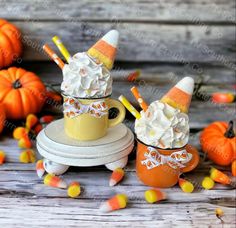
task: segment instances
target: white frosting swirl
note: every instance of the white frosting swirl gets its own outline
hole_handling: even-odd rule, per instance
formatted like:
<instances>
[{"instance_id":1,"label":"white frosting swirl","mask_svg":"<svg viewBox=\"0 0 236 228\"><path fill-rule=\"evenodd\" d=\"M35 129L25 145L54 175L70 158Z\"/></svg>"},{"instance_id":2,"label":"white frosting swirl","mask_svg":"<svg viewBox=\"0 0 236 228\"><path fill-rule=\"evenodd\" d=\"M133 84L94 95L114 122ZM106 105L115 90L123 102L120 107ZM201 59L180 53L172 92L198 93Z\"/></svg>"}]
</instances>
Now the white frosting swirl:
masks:
<instances>
[{"instance_id":1,"label":"white frosting swirl","mask_svg":"<svg viewBox=\"0 0 236 228\"><path fill-rule=\"evenodd\" d=\"M151 103L148 108L146 112L141 111L141 119L136 119L135 124L135 132L139 140L140 140L146 144L164 149L170 149L183 147L187 144L189 136L189 123L188 115L184 113L180 112L180 110L176 109L165 103L158 101L154 101L156 102Z\"/></svg>"},{"instance_id":2,"label":"white frosting swirl","mask_svg":"<svg viewBox=\"0 0 236 228\"><path fill-rule=\"evenodd\" d=\"M69 64L65 64L63 71L63 81L61 85L61 89L65 94L73 97L88 98L99 98L107 96L112 93L112 78L109 71L101 64L97 64L95 59L93 59L84 52L82 53L77 53L69 60Z\"/></svg>"}]
</instances>

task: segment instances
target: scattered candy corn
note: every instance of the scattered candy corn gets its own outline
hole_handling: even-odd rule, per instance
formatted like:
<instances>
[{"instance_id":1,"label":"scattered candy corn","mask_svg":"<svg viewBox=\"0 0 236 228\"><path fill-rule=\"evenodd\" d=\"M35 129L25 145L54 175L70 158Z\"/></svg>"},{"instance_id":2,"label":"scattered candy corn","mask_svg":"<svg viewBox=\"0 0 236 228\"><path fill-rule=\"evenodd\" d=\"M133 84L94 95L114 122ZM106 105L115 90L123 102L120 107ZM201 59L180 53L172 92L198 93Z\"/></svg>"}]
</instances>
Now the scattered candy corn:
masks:
<instances>
[{"instance_id":1,"label":"scattered candy corn","mask_svg":"<svg viewBox=\"0 0 236 228\"><path fill-rule=\"evenodd\" d=\"M110 186L114 186L118 183L123 179L125 173L123 169L121 168L116 168L113 172L110 178L109 185Z\"/></svg>"},{"instance_id":2,"label":"scattered candy corn","mask_svg":"<svg viewBox=\"0 0 236 228\"><path fill-rule=\"evenodd\" d=\"M127 79L129 82L133 82L140 76L141 72L140 70L137 70L133 72L128 75Z\"/></svg>"},{"instance_id":3,"label":"scattered candy corn","mask_svg":"<svg viewBox=\"0 0 236 228\"><path fill-rule=\"evenodd\" d=\"M20 162L25 163L34 163L36 160L35 154L33 150L26 150L22 152L21 153L19 158Z\"/></svg>"},{"instance_id":4,"label":"scattered candy corn","mask_svg":"<svg viewBox=\"0 0 236 228\"><path fill-rule=\"evenodd\" d=\"M224 214L223 210L220 208L216 208L215 211L216 217L220 219Z\"/></svg>"},{"instance_id":5,"label":"scattered candy corn","mask_svg":"<svg viewBox=\"0 0 236 228\"><path fill-rule=\"evenodd\" d=\"M39 178L40 178L44 175L45 171L44 165L43 164L43 160L38 160L36 164L36 171Z\"/></svg>"},{"instance_id":6,"label":"scattered candy corn","mask_svg":"<svg viewBox=\"0 0 236 228\"><path fill-rule=\"evenodd\" d=\"M230 93L213 93L212 96L212 101L216 103L231 103L233 102L235 98L234 94Z\"/></svg>"},{"instance_id":7,"label":"scattered candy corn","mask_svg":"<svg viewBox=\"0 0 236 228\"><path fill-rule=\"evenodd\" d=\"M28 149L32 147L32 144L28 136L26 136L22 138L18 141L18 144L19 148L26 149Z\"/></svg>"},{"instance_id":8,"label":"scattered candy corn","mask_svg":"<svg viewBox=\"0 0 236 228\"><path fill-rule=\"evenodd\" d=\"M51 174L47 174L44 178L44 184L51 187L60 188L66 189L67 188L67 184L60 178L56 176Z\"/></svg>"},{"instance_id":9,"label":"scattered candy corn","mask_svg":"<svg viewBox=\"0 0 236 228\"><path fill-rule=\"evenodd\" d=\"M125 208L127 204L128 200L127 196L124 194L118 194L116 195L110 199L105 202L101 204L100 209L103 212L108 212L121 209Z\"/></svg>"},{"instance_id":10,"label":"scattered candy corn","mask_svg":"<svg viewBox=\"0 0 236 228\"><path fill-rule=\"evenodd\" d=\"M194 188L193 184L190 182L182 178L179 178L179 185L183 192L188 193L189 193L193 192Z\"/></svg>"},{"instance_id":11,"label":"scattered candy corn","mask_svg":"<svg viewBox=\"0 0 236 228\"><path fill-rule=\"evenodd\" d=\"M25 128L23 127L18 127L14 129L13 134L13 138L17 140L19 140L24 137L27 136L29 131Z\"/></svg>"},{"instance_id":12,"label":"scattered candy corn","mask_svg":"<svg viewBox=\"0 0 236 228\"><path fill-rule=\"evenodd\" d=\"M34 131L37 136L38 134L43 128L44 127L40 124L38 124L34 127Z\"/></svg>"},{"instance_id":13,"label":"scattered candy corn","mask_svg":"<svg viewBox=\"0 0 236 228\"><path fill-rule=\"evenodd\" d=\"M231 183L231 180L227 175L213 167L212 167L210 171L210 175L211 179L212 179L216 182L226 185Z\"/></svg>"},{"instance_id":14,"label":"scattered candy corn","mask_svg":"<svg viewBox=\"0 0 236 228\"><path fill-rule=\"evenodd\" d=\"M37 116L36 116L33 114L29 114L26 119L26 127L27 129L31 129L37 124L39 120L38 120Z\"/></svg>"},{"instance_id":15,"label":"scattered candy corn","mask_svg":"<svg viewBox=\"0 0 236 228\"><path fill-rule=\"evenodd\" d=\"M47 115L40 118L40 123L43 124L47 124L53 121L54 119L54 117L50 115Z\"/></svg>"},{"instance_id":16,"label":"scattered candy corn","mask_svg":"<svg viewBox=\"0 0 236 228\"><path fill-rule=\"evenodd\" d=\"M72 198L75 198L79 196L81 192L80 184L77 182L72 182L69 186L67 192L68 196Z\"/></svg>"},{"instance_id":17,"label":"scattered candy corn","mask_svg":"<svg viewBox=\"0 0 236 228\"><path fill-rule=\"evenodd\" d=\"M166 199L166 194L163 192L157 189L152 189L145 191L144 197L145 195L145 200L149 203L153 203Z\"/></svg>"},{"instance_id":18,"label":"scattered candy corn","mask_svg":"<svg viewBox=\"0 0 236 228\"><path fill-rule=\"evenodd\" d=\"M213 180L209 177L207 176L206 178L205 176L202 182L202 186L203 188L208 190L213 188L215 184L214 180Z\"/></svg>"},{"instance_id":19,"label":"scattered candy corn","mask_svg":"<svg viewBox=\"0 0 236 228\"><path fill-rule=\"evenodd\" d=\"M0 152L0 165L1 165L5 162L5 158L6 158L5 152L1 151Z\"/></svg>"},{"instance_id":20,"label":"scattered candy corn","mask_svg":"<svg viewBox=\"0 0 236 228\"><path fill-rule=\"evenodd\" d=\"M231 169L232 171L232 175L235 176L236 176L236 161L235 159L232 163Z\"/></svg>"}]
</instances>

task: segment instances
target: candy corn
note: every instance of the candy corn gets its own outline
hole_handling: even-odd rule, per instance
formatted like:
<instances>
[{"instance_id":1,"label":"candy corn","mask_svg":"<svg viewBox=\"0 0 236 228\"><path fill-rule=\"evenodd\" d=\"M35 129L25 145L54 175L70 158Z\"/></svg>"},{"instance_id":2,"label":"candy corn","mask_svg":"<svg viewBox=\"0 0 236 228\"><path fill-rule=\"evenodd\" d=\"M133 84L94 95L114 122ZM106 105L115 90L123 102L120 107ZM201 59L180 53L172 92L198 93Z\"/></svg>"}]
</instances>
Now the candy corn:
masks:
<instances>
[{"instance_id":1,"label":"candy corn","mask_svg":"<svg viewBox=\"0 0 236 228\"><path fill-rule=\"evenodd\" d=\"M36 116L33 114L29 114L26 119L26 128L30 130L31 129L37 124L39 120L38 120L37 116Z\"/></svg>"},{"instance_id":2,"label":"candy corn","mask_svg":"<svg viewBox=\"0 0 236 228\"><path fill-rule=\"evenodd\" d=\"M38 135L38 134L43 128L42 124L38 124L33 128L35 129L33 129L35 134Z\"/></svg>"},{"instance_id":3,"label":"candy corn","mask_svg":"<svg viewBox=\"0 0 236 228\"><path fill-rule=\"evenodd\" d=\"M56 45L60 51L62 55L63 55L67 62L68 62L71 56L70 55L68 51L58 36L54 36L52 39L52 40Z\"/></svg>"},{"instance_id":4,"label":"candy corn","mask_svg":"<svg viewBox=\"0 0 236 228\"><path fill-rule=\"evenodd\" d=\"M2 151L0 151L0 165L2 165L5 161L6 156L4 152Z\"/></svg>"},{"instance_id":5,"label":"candy corn","mask_svg":"<svg viewBox=\"0 0 236 228\"><path fill-rule=\"evenodd\" d=\"M17 140L19 140L24 137L27 136L29 131L27 131L29 130L23 127L18 127L14 129L13 134L13 138Z\"/></svg>"},{"instance_id":6,"label":"candy corn","mask_svg":"<svg viewBox=\"0 0 236 228\"><path fill-rule=\"evenodd\" d=\"M128 75L127 79L129 82L133 82L140 76L141 72L140 70L137 70L133 72Z\"/></svg>"},{"instance_id":7,"label":"candy corn","mask_svg":"<svg viewBox=\"0 0 236 228\"><path fill-rule=\"evenodd\" d=\"M149 203L153 203L163 200L167 199L166 198L166 194L163 192L157 189L152 189L145 191L144 197L145 195L145 200Z\"/></svg>"},{"instance_id":8,"label":"candy corn","mask_svg":"<svg viewBox=\"0 0 236 228\"><path fill-rule=\"evenodd\" d=\"M109 185L110 186L114 186L118 183L123 179L125 173L123 169L121 168L116 168L113 172L110 178Z\"/></svg>"},{"instance_id":9,"label":"candy corn","mask_svg":"<svg viewBox=\"0 0 236 228\"><path fill-rule=\"evenodd\" d=\"M60 178L51 174L47 174L44 178L44 184L51 187L59 188L63 188L63 189L67 188L67 184Z\"/></svg>"},{"instance_id":10,"label":"candy corn","mask_svg":"<svg viewBox=\"0 0 236 228\"><path fill-rule=\"evenodd\" d=\"M49 46L50 45L46 44L43 46L43 49L54 62L62 69L63 69L64 65L64 63L57 55Z\"/></svg>"},{"instance_id":11,"label":"candy corn","mask_svg":"<svg viewBox=\"0 0 236 228\"><path fill-rule=\"evenodd\" d=\"M215 103L231 103L233 102L235 98L234 94L230 93L213 93L212 96L212 101Z\"/></svg>"},{"instance_id":12,"label":"candy corn","mask_svg":"<svg viewBox=\"0 0 236 228\"><path fill-rule=\"evenodd\" d=\"M236 176L236 161L235 159L232 163L231 169L232 171L232 175L235 176Z\"/></svg>"},{"instance_id":13,"label":"candy corn","mask_svg":"<svg viewBox=\"0 0 236 228\"><path fill-rule=\"evenodd\" d=\"M183 192L188 193L189 193L193 192L194 188L193 184L190 182L182 178L179 178L179 185Z\"/></svg>"},{"instance_id":14,"label":"candy corn","mask_svg":"<svg viewBox=\"0 0 236 228\"><path fill-rule=\"evenodd\" d=\"M68 196L72 198L75 198L79 196L81 192L80 184L77 182L72 182L69 186L67 192Z\"/></svg>"},{"instance_id":15,"label":"candy corn","mask_svg":"<svg viewBox=\"0 0 236 228\"><path fill-rule=\"evenodd\" d=\"M148 105L147 104L141 96L137 88L135 86L131 88L131 91L135 98L138 102L141 108L145 111L148 109Z\"/></svg>"},{"instance_id":16,"label":"candy corn","mask_svg":"<svg viewBox=\"0 0 236 228\"><path fill-rule=\"evenodd\" d=\"M19 158L20 162L25 163L34 163L36 159L35 154L33 150L26 150L22 152L21 153Z\"/></svg>"},{"instance_id":17,"label":"candy corn","mask_svg":"<svg viewBox=\"0 0 236 228\"><path fill-rule=\"evenodd\" d=\"M28 136L26 136L22 138L18 141L18 144L19 148L26 149L28 149L32 147L32 144Z\"/></svg>"},{"instance_id":18,"label":"candy corn","mask_svg":"<svg viewBox=\"0 0 236 228\"><path fill-rule=\"evenodd\" d=\"M50 115L44 115L46 116L42 116L40 119L40 123L43 124L48 124L54 120L54 117Z\"/></svg>"},{"instance_id":19,"label":"candy corn","mask_svg":"<svg viewBox=\"0 0 236 228\"><path fill-rule=\"evenodd\" d=\"M118 98L121 102L128 110L136 119L140 119L141 117L140 113L134 108L126 98L122 95Z\"/></svg>"},{"instance_id":20,"label":"candy corn","mask_svg":"<svg viewBox=\"0 0 236 228\"><path fill-rule=\"evenodd\" d=\"M128 200L127 196L124 194L118 194L116 195L107 201L101 204L100 209L103 212L108 212L121 209L125 208L127 204Z\"/></svg>"},{"instance_id":21,"label":"candy corn","mask_svg":"<svg viewBox=\"0 0 236 228\"><path fill-rule=\"evenodd\" d=\"M45 171L44 165L43 164L43 160L38 160L36 164L36 171L39 178L40 178L44 175Z\"/></svg>"},{"instance_id":22,"label":"candy corn","mask_svg":"<svg viewBox=\"0 0 236 228\"><path fill-rule=\"evenodd\" d=\"M216 182L226 185L231 183L231 180L227 175L213 167L212 167L210 171L210 175L211 179L212 179Z\"/></svg>"},{"instance_id":23,"label":"candy corn","mask_svg":"<svg viewBox=\"0 0 236 228\"><path fill-rule=\"evenodd\" d=\"M214 180L213 180L209 177L207 176L206 178L205 176L202 182L202 186L203 188L208 190L213 188L215 184Z\"/></svg>"}]
</instances>

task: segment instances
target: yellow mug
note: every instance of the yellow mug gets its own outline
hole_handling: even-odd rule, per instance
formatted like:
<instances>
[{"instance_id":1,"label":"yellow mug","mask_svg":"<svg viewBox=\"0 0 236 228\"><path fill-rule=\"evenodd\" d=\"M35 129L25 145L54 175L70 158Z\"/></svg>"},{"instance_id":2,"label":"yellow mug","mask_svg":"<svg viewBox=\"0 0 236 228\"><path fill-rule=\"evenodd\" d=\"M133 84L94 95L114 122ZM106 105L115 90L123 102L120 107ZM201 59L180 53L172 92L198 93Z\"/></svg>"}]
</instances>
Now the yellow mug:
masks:
<instances>
[{"instance_id":1,"label":"yellow mug","mask_svg":"<svg viewBox=\"0 0 236 228\"><path fill-rule=\"evenodd\" d=\"M72 138L82 141L96 140L106 135L108 127L112 127L117 125L123 121L125 117L126 111L124 107L120 102L109 97L89 99L90 98L75 98L63 95L64 99L64 128L67 135ZM118 109L119 112L115 118L109 120L109 115L108 111L112 108Z\"/></svg>"}]
</instances>

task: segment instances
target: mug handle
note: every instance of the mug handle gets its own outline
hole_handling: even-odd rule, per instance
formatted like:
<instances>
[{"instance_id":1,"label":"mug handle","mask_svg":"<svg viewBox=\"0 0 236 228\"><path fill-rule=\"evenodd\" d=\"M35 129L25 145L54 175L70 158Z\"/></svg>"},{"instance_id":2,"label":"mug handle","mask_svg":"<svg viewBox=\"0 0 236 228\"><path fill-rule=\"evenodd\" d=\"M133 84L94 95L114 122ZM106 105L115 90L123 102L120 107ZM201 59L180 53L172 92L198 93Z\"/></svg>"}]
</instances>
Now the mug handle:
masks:
<instances>
[{"instance_id":1,"label":"mug handle","mask_svg":"<svg viewBox=\"0 0 236 228\"><path fill-rule=\"evenodd\" d=\"M188 144L186 147L186 150L187 152L192 154L192 158L191 161L188 162L186 167L182 168L181 170L183 173L188 172L194 169L198 165L199 161L200 157L199 159L199 154L196 148L191 145Z\"/></svg>"},{"instance_id":2,"label":"mug handle","mask_svg":"<svg viewBox=\"0 0 236 228\"><path fill-rule=\"evenodd\" d=\"M118 101L113 99L109 99L108 101L108 105L109 109L114 108L118 109L119 111L118 115L113 119L109 119L108 122L108 127L113 127L117 125L122 122L125 118L126 111L124 106Z\"/></svg>"}]
</instances>

